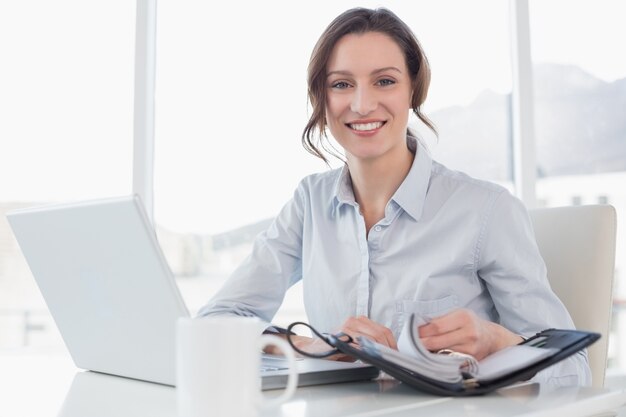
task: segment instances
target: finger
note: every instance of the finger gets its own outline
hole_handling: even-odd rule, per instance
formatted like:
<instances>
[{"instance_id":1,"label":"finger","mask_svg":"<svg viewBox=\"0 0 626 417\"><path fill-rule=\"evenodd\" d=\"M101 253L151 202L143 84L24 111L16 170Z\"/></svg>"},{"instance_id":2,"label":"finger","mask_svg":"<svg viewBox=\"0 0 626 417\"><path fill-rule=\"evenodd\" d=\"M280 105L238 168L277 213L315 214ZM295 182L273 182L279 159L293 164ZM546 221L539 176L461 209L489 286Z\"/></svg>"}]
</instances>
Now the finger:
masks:
<instances>
[{"instance_id":1,"label":"finger","mask_svg":"<svg viewBox=\"0 0 626 417\"><path fill-rule=\"evenodd\" d=\"M353 362L357 359L349 355L342 353L337 353L326 358L324 359L330 360L344 362Z\"/></svg>"},{"instance_id":2,"label":"finger","mask_svg":"<svg viewBox=\"0 0 626 417\"><path fill-rule=\"evenodd\" d=\"M418 333L421 338L430 337L456 331L464 327L468 320L468 313L463 310L455 310L455 311L433 319L428 323L418 327Z\"/></svg>"},{"instance_id":3,"label":"finger","mask_svg":"<svg viewBox=\"0 0 626 417\"><path fill-rule=\"evenodd\" d=\"M293 343L299 350L308 354L320 354L328 352L334 349L322 339L296 335L291 337Z\"/></svg>"},{"instance_id":4,"label":"finger","mask_svg":"<svg viewBox=\"0 0 626 417\"><path fill-rule=\"evenodd\" d=\"M395 349L397 349L397 344L394 336L390 329L384 326L365 317L362 317L361 320L364 325L366 330L372 330L372 337L379 343Z\"/></svg>"},{"instance_id":5,"label":"finger","mask_svg":"<svg viewBox=\"0 0 626 417\"><path fill-rule=\"evenodd\" d=\"M332 359L337 361L344 362L355 362L356 360L356 358L346 354L339 354L337 355L333 355Z\"/></svg>"},{"instance_id":6,"label":"finger","mask_svg":"<svg viewBox=\"0 0 626 417\"><path fill-rule=\"evenodd\" d=\"M349 318L344 324L342 331L354 338L361 336L366 337L376 342L392 348L397 349L396 341L390 329L375 322L365 317Z\"/></svg>"},{"instance_id":7,"label":"finger","mask_svg":"<svg viewBox=\"0 0 626 417\"><path fill-rule=\"evenodd\" d=\"M367 318L363 318L363 321L366 326L366 330L370 330L374 333L373 336L376 341L393 349L397 349L396 341L394 336L390 329L386 327Z\"/></svg>"},{"instance_id":8,"label":"finger","mask_svg":"<svg viewBox=\"0 0 626 417\"><path fill-rule=\"evenodd\" d=\"M468 343L466 332L462 329L446 333L423 338L420 338L422 343L428 350L433 351L437 351L443 349L451 349L455 346L463 345Z\"/></svg>"}]
</instances>

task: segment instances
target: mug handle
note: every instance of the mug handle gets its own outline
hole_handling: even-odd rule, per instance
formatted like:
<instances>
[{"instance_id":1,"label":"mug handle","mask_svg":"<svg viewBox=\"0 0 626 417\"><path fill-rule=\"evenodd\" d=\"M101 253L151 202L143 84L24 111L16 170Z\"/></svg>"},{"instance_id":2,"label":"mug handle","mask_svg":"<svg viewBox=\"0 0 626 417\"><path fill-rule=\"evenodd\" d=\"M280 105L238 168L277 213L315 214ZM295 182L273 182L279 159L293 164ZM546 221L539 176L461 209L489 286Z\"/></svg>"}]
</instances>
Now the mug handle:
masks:
<instances>
[{"instance_id":1,"label":"mug handle","mask_svg":"<svg viewBox=\"0 0 626 417\"><path fill-rule=\"evenodd\" d=\"M297 386L298 380L298 373L296 367L296 358L294 352L289 344L284 340L276 336L268 335L262 335L260 338L260 348L262 352L266 346L275 345L282 351L289 363L289 374L287 384L285 390L279 397L270 399L261 396L260 407L267 408L278 406L292 397Z\"/></svg>"}]
</instances>

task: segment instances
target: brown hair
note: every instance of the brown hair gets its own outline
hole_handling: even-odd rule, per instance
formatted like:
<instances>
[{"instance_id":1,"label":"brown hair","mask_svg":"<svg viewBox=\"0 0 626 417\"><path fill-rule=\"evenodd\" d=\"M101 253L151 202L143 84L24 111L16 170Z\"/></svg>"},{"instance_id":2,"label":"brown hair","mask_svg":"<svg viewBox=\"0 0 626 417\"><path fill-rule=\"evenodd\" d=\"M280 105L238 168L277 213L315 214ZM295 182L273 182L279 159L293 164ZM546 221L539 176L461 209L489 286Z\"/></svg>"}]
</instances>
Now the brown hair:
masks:
<instances>
[{"instance_id":1,"label":"brown hair","mask_svg":"<svg viewBox=\"0 0 626 417\"><path fill-rule=\"evenodd\" d=\"M328 163L327 159L319 148L337 157L337 152L322 139L326 137L326 66L335 45L343 36L356 33L379 32L387 35L393 39L403 51L413 86L411 107L415 115L432 130L436 133L435 125L421 112L421 106L425 100L430 82L430 68L426 57L419 42L410 28L392 12L385 8L370 9L364 8L354 8L346 11L334 19L322 34L315 46L311 55L308 68L308 97L313 110L312 114L302 134L302 144L307 151ZM317 129L318 135L314 135Z\"/></svg>"}]
</instances>

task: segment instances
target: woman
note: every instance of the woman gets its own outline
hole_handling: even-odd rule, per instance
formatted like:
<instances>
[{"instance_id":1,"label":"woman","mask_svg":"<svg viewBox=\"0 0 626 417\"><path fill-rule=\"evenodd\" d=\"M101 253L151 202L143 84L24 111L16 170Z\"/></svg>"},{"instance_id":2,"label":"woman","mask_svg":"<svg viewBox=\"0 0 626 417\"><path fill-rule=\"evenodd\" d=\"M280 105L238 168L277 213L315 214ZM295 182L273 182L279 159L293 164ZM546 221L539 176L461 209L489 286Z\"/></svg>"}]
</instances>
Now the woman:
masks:
<instances>
[{"instance_id":1,"label":"woman","mask_svg":"<svg viewBox=\"0 0 626 417\"><path fill-rule=\"evenodd\" d=\"M326 161L323 151L329 149L323 140L328 130L345 152L345 167L302 179L291 201L287 203L268 230L256 239L253 251L214 298L200 311L200 315L229 314L257 316L269 323L279 307L289 286L303 279L304 303L310 323L321 332L342 331L354 337L361 335L394 348L406 314L414 311L431 320L418 329L424 345L431 350L447 348L472 354L479 359L549 327L574 328L568 312L549 288L545 268L535 243L528 215L522 203L501 187L453 171L432 160L427 151L407 128L410 110L432 130L433 126L419 110L426 97L430 79L428 62L412 31L396 16L386 9L371 10L359 8L346 11L335 19L323 33L312 53L308 76L309 98L314 110L302 136L305 149ZM557 378L556 383L590 384L590 374L585 355L579 354L543 372L544 378ZM297 345L304 350L324 349L318 340L297 336Z\"/></svg>"}]
</instances>

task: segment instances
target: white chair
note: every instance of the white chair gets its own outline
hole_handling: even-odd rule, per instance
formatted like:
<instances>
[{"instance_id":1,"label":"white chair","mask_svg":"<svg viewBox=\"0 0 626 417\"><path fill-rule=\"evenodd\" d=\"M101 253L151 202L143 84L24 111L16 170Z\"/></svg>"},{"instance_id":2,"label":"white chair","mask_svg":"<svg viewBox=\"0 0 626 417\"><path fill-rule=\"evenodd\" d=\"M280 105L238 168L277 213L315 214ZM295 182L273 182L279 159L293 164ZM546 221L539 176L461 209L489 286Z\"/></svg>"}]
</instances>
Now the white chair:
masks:
<instances>
[{"instance_id":1,"label":"white chair","mask_svg":"<svg viewBox=\"0 0 626 417\"><path fill-rule=\"evenodd\" d=\"M616 216L615 209L609 205L582 206L549 208L529 210L539 248L547 267L548 279L553 290L566 306L577 328L601 333L603 337L588 349L590 367L592 372L593 386L603 388L605 375L612 303L612 288L615 262Z\"/></svg>"}]
</instances>

